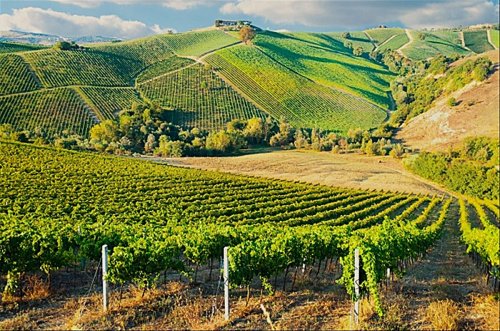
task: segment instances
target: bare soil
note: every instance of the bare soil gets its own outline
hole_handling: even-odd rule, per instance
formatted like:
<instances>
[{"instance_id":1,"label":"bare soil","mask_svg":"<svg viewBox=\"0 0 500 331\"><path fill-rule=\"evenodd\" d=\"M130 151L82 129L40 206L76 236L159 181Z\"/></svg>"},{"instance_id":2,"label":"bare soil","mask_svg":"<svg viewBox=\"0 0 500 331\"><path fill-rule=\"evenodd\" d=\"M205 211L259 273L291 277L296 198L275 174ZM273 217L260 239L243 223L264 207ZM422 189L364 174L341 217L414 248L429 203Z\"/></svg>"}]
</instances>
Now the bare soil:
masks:
<instances>
[{"instance_id":1,"label":"bare soil","mask_svg":"<svg viewBox=\"0 0 500 331\"><path fill-rule=\"evenodd\" d=\"M474 82L451 95L438 99L430 110L414 118L398 132L396 138L406 145L416 149L433 151L459 147L465 138L472 136L484 136L498 138L500 125L500 92L498 64L498 51L493 51L485 54L497 65L493 74L485 81L479 84ZM451 97L455 97L459 104L454 107L447 106L447 100ZM454 66L460 63L470 58L466 58L455 62Z\"/></svg>"}]
</instances>

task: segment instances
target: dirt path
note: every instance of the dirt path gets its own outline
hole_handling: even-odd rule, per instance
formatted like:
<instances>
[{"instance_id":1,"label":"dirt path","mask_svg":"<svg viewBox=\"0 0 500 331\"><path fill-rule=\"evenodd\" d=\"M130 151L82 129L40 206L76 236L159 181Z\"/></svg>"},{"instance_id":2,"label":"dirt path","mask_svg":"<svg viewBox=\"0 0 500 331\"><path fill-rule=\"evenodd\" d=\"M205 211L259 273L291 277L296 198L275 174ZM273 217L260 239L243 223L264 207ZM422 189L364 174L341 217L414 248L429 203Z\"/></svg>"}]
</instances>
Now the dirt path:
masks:
<instances>
[{"instance_id":1,"label":"dirt path","mask_svg":"<svg viewBox=\"0 0 500 331\"><path fill-rule=\"evenodd\" d=\"M467 255L465 246L459 241L460 233L457 220L459 216L458 204L454 201L445 225L443 235L429 254L422 260L411 266L406 275L398 284L400 292L404 297L406 302L405 316L403 318L409 325L409 329L431 329L432 325L425 319L425 311L431 302L448 299L456 303L460 310L468 314L461 314L459 322L460 328L477 329L480 325L480 316L471 313L471 294L487 294L490 290L485 284L484 276Z\"/></svg>"},{"instance_id":2,"label":"dirt path","mask_svg":"<svg viewBox=\"0 0 500 331\"><path fill-rule=\"evenodd\" d=\"M405 32L409 40L407 43L400 47L397 51L400 55L405 56L403 52L403 50L409 46L409 45L413 43L414 40L412 34L411 34L409 29L405 29Z\"/></svg>"}]
</instances>

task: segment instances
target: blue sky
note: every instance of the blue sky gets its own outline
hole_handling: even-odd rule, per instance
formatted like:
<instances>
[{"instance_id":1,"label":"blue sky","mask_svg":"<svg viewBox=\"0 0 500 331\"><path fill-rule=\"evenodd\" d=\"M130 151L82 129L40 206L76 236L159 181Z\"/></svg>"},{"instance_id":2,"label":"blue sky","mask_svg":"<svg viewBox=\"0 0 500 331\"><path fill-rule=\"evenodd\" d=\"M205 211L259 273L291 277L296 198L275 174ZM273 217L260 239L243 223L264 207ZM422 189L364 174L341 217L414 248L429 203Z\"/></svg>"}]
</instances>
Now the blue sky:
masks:
<instances>
[{"instance_id":1,"label":"blue sky","mask_svg":"<svg viewBox=\"0 0 500 331\"><path fill-rule=\"evenodd\" d=\"M283 29L297 31L333 31L360 30L381 24L413 28L434 27L445 27L498 22L499 9L497 0L333 0L92 0L0 0L0 30L17 30L55 34L71 37L87 35L99 35L123 38L133 38L173 29L180 32L212 25L215 18L248 18L260 27L278 30Z\"/></svg>"}]
</instances>

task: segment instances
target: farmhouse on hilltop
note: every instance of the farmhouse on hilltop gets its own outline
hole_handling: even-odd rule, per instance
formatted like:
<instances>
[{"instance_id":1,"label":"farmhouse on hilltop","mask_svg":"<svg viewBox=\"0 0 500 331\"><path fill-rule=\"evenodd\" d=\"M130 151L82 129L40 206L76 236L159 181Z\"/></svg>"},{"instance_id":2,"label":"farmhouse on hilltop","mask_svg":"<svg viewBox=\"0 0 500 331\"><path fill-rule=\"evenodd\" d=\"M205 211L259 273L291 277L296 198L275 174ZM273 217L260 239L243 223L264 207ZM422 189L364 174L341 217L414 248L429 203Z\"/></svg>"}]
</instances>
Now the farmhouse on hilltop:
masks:
<instances>
[{"instance_id":1,"label":"farmhouse on hilltop","mask_svg":"<svg viewBox=\"0 0 500 331\"><path fill-rule=\"evenodd\" d=\"M244 26L251 26L252 22L251 21L243 20L216 20L215 23L215 27L219 28L232 29L239 29L243 27Z\"/></svg>"}]
</instances>

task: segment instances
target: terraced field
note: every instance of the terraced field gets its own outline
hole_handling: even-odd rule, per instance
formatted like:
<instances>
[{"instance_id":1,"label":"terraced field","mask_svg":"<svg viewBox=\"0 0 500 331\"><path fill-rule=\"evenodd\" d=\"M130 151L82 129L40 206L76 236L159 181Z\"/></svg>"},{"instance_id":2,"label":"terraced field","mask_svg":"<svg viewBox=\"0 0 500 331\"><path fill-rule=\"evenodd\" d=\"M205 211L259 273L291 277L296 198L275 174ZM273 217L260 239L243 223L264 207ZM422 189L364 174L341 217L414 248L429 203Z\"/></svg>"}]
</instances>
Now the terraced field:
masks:
<instances>
[{"instance_id":1,"label":"terraced field","mask_svg":"<svg viewBox=\"0 0 500 331\"><path fill-rule=\"evenodd\" d=\"M141 99L137 91L132 88L117 88L95 87L76 87L75 90L79 92L85 102L87 103L97 116L100 121L116 118L116 114L120 111L128 108L135 102L140 103Z\"/></svg>"},{"instance_id":2,"label":"terraced field","mask_svg":"<svg viewBox=\"0 0 500 331\"><path fill-rule=\"evenodd\" d=\"M493 44L498 48L500 47L500 31L498 30L490 30L491 39Z\"/></svg>"},{"instance_id":3,"label":"terraced field","mask_svg":"<svg viewBox=\"0 0 500 331\"><path fill-rule=\"evenodd\" d=\"M177 55L184 56L191 56L198 57L213 50L234 44L239 42L239 40L231 35L218 30L210 30L206 31L196 31L177 35L167 36L166 40L170 47Z\"/></svg>"}]
</instances>

